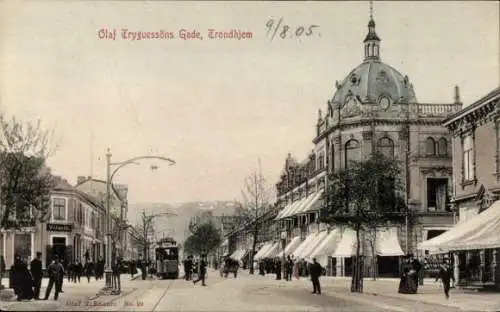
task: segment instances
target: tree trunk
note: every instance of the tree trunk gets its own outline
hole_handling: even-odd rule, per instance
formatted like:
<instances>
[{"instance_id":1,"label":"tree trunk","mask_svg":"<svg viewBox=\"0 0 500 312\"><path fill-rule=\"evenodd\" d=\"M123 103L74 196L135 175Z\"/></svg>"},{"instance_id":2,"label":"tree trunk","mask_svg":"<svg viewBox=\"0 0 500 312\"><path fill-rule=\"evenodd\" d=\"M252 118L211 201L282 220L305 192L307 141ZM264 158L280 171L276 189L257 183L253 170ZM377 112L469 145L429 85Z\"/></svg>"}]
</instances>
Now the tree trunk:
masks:
<instances>
[{"instance_id":1,"label":"tree trunk","mask_svg":"<svg viewBox=\"0 0 500 312\"><path fill-rule=\"evenodd\" d=\"M250 261L249 266L250 264L249 270L249 274L253 275L254 273L254 264L253 266L255 252L256 246L257 237L258 231L257 225L256 224L253 234L253 238L252 247L250 253Z\"/></svg>"},{"instance_id":2,"label":"tree trunk","mask_svg":"<svg viewBox=\"0 0 500 312\"><path fill-rule=\"evenodd\" d=\"M351 285L351 292L357 292L361 293L362 291L362 260L360 256L360 229L358 226L356 229L356 240L357 244L356 249L356 255L354 261L353 271Z\"/></svg>"}]
</instances>

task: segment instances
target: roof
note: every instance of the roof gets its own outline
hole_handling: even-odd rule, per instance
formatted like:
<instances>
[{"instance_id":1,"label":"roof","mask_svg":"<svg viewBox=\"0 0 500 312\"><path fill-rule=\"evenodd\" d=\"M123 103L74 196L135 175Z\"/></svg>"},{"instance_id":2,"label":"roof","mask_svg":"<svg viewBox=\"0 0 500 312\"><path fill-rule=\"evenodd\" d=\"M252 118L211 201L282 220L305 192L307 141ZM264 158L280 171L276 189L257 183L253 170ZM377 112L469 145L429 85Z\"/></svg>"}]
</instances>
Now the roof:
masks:
<instances>
[{"instance_id":1,"label":"roof","mask_svg":"<svg viewBox=\"0 0 500 312\"><path fill-rule=\"evenodd\" d=\"M493 90L470 105L451 115L443 121L443 125L446 126L458 120L479 109L488 103L492 101L500 98L500 87L498 87Z\"/></svg>"}]
</instances>

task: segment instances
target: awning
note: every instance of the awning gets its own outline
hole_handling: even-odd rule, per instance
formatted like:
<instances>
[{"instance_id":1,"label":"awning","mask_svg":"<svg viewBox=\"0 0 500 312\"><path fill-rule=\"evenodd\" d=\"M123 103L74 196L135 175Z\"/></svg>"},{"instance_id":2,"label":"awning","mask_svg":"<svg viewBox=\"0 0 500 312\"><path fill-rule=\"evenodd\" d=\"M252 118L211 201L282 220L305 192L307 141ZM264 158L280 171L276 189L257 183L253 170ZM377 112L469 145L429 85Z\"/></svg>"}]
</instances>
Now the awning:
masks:
<instances>
[{"instance_id":1,"label":"awning","mask_svg":"<svg viewBox=\"0 0 500 312\"><path fill-rule=\"evenodd\" d=\"M422 250L428 250L432 253L442 253L455 250L468 250L494 248L500 247L500 237L498 233L498 229L500 225L500 201L496 201L486 210L476 215L470 219L458 224L446 232L436 237L421 243L418 248Z\"/></svg>"},{"instance_id":2,"label":"awning","mask_svg":"<svg viewBox=\"0 0 500 312\"><path fill-rule=\"evenodd\" d=\"M390 228L381 228L377 229L376 236L376 254L379 256L400 256L405 255L400 245L398 237L397 228L395 227Z\"/></svg>"},{"instance_id":3,"label":"awning","mask_svg":"<svg viewBox=\"0 0 500 312\"><path fill-rule=\"evenodd\" d=\"M239 249L237 250L231 254L230 258L234 260L240 260L244 257L247 252L247 250L245 249Z\"/></svg>"},{"instance_id":4,"label":"awning","mask_svg":"<svg viewBox=\"0 0 500 312\"><path fill-rule=\"evenodd\" d=\"M334 257L350 257L354 255L356 255L356 232L351 229L347 228L345 229L344 229L342 233L342 237L335 251L332 255Z\"/></svg>"},{"instance_id":5,"label":"awning","mask_svg":"<svg viewBox=\"0 0 500 312\"><path fill-rule=\"evenodd\" d=\"M306 213L310 211L314 210L315 206L318 201L322 196L324 192L323 188L322 190L319 191L312 194L311 199L301 207L301 209L295 212L297 214Z\"/></svg>"},{"instance_id":6,"label":"awning","mask_svg":"<svg viewBox=\"0 0 500 312\"><path fill-rule=\"evenodd\" d=\"M262 258L275 258L281 250L280 245L282 245L278 242L276 243L274 243L270 249L265 253L263 254Z\"/></svg>"},{"instance_id":7,"label":"awning","mask_svg":"<svg viewBox=\"0 0 500 312\"><path fill-rule=\"evenodd\" d=\"M330 232L323 241L319 244L317 246L309 255L310 258L320 257L325 256L330 256L335 250L338 244L342 234L341 230L337 228L336 228L331 231Z\"/></svg>"},{"instance_id":8,"label":"awning","mask_svg":"<svg viewBox=\"0 0 500 312\"><path fill-rule=\"evenodd\" d=\"M299 199L301 200L298 200L289 204L280 212L276 218L277 219L282 219L286 217L289 213L291 210L295 209L296 206L301 204L303 199Z\"/></svg>"},{"instance_id":9,"label":"awning","mask_svg":"<svg viewBox=\"0 0 500 312\"><path fill-rule=\"evenodd\" d=\"M294 215L299 211L313 198L315 193L312 193L308 195L301 200L298 205L297 205L288 211L286 215L284 213L283 217L289 217Z\"/></svg>"},{"instance_id":10,"label":"awning","mask_svg":"<svg viewBox=\"0 0 500 312\"><path fill-rule=\"evenodd\" d=\"M318 233L316 237L309 243L307 247L303 249L299 257L301 258L308 259L312 251L325 239L328 234L328 232L327 231L323 231L319 233Z\"/></svg>"},{"instance_id":11,"label":"awning","mask_svg":"<svg viewBox=\"0 0 500 312\"><path fill-rule=\"evenodd\" d=\"M285 248L284 255L287 256L293 253L299 246L301 242L300 237L301 236L296 236L298 237L295 237L289 242ZM283 251L281 251L278 256L281 257L283 256Z\"/></svg>"},{"instance_id":12,"label":"awning","mask_svg":"<svg viewBox=\"0 0 500 312\"><path fill-rule=\"evenodd\" d=\"M263 258L262 255L268 251L273 245L273 243L271 242L263 245L255 255L254 258L255 260L259 260Z\"/></svg>"},{"instance_id":13,"label":"awning","mask_svg":"<svg viewBox=\"0 0 500 312\"><path fill-rule=\"evenodd\" d=\"M310 233L306 238L297 248L292 254L294 257L295 258L299 258L298 256L308 245L316 236L316 233Z\"/></svg>"}]
</instances>

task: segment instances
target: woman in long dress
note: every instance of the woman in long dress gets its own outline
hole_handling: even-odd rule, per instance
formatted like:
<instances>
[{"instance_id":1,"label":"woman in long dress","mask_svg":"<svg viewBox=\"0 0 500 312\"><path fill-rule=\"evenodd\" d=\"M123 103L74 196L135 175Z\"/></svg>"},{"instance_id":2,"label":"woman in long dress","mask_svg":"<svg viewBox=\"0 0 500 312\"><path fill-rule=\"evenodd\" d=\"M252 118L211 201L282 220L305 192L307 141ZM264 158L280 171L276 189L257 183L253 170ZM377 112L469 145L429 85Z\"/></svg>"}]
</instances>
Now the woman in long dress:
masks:
<instances>
[{"instance_id":1,"label":"woman in long dress","mask_svg":"<svg viewBox=\"0 0 500 312\"><path fill-rule=\"evenodd\" d=\"M17 298L18 301L25 300L30 300L34 298L33 285L33 280L26 263L18 256L16 257L13 269L16 282L14 286L16 290Z\"/></svg>"}]
</instances>

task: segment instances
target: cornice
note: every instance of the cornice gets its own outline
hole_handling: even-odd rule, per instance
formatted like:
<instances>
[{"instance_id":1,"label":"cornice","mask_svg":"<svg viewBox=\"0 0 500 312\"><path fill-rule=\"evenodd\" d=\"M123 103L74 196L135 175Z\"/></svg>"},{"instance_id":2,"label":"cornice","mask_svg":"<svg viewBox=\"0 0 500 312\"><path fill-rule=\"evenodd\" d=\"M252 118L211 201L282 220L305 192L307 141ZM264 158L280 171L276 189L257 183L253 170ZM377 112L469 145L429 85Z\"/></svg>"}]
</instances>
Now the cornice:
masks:
<instances>
[{"instance_id":1,"label":"cornice","mask_svg":"<svg viewBox=\"0 0 500 312\"><path fill-rule=\"evenodd\" d=\"M472 105L477 105L472 109L464 109L462 113L456 116L455 118L446 120L443 124L454 136L456 136L477 127L493 121L497 119L500 115L500 111L498 107L500 105L500 97L491 99L489 102L480 103L476 102L476 103Z\"/></svg>"},{"instance_id":2,"label":"cornice","mask_svg":"<svg viewBox=\"0 0 500 312\"><path fill-rule=\"evenodd\" d=\"M344 122L339 123L330 127L321 133L312 140L313 143L316 144L333 132L337 130L343 130L361 127L368 126L393 125L415 125L419 126L432 125L436 125L441 126L443 118L429 119L430 118L424 119L406 119L406 118L397 120L397 119L367 119L361 119Z\"/></svg>"}]
</instances>

